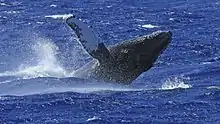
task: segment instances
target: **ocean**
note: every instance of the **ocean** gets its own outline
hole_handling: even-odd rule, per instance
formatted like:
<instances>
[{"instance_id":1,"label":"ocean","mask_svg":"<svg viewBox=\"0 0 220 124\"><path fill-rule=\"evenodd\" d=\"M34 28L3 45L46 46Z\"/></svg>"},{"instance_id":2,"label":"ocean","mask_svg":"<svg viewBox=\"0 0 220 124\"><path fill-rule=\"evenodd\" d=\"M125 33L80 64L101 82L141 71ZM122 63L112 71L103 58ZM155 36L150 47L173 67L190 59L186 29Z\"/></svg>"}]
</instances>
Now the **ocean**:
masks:
<instances>
[{"instance_id":1,"label":"ocean","mask_svg":"<svg viewBox=\"0 0 220 124\"><path fill-rule=\"evenodd\" d=\"M220 6L220 0L157 0L73 0L47 0L43 1L37 0L0 0L0 114L0 123L3 124L69 124L81 124L85 123L104 124L167 124L187 123L198 124L220 124ZM73 31L65 24L65 18L72 15L77 17L87 24L92 26L94 31L100 40L108 46L130 39L160 30L170 30L173 34L172 41L150 70L140 75L132 84L128 85L115 84L82 79L72 76L75 71L93 59L83 50L83 48L77 41Z\"/></svg>"}]
</instances>

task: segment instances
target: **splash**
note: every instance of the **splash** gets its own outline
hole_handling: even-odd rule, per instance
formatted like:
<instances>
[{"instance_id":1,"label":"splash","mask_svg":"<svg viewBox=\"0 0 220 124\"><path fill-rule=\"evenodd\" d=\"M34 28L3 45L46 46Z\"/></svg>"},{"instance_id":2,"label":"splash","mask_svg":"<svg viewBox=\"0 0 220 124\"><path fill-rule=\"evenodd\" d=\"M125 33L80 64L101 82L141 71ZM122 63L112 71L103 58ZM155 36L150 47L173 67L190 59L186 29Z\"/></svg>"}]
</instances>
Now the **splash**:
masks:
<instances>
[{"instance_id":1,"label":"splash","mask_svg":"<svg viewBox=\"0 0 220 124\"><path fill-rule=\"evenodd\" d=\"M62 67L57 59L57 55L59 48L49 40L48 39L38 38L32 46L32 51L29 53L33 53L32 57L29 58L28 63L20 65L19 68L14 71L9 71L2 73L0 73L0 76L11 76L22 77L25 79L40 77L69 77L69 76L65 69ZM37 63L35 64L30 64L32 63Z\"/></svg>"},{"instance_id":2,"label":"splash","mask_svg":"<svg viewBox=\"0 0 220 124\"><path fill-rule=\"evenodd\" d=\"M185 89L193 87L190 85L185 83L182 79L175 77L173 78L168 78L162 85L161 89L164 90L169 90L181 88Z\"/></svg>"},{"instance_id":3,"label":"splash","mask_svg":"<svg viewBox=\"0 0 220 124\"><path fill-rule=\"evenodd\" d=\"M49 40L47 39L40 38L35 42L37 43L32 46L32 50L33 50L35 55L36 55L37 60L37 64L34 66L20 66L19 70L17 73L17 75L25 76L38 77L68 77L68 75L67 73L60 64L58 60L57 59L57 55L59 48Z\"/></svg>"},{"instance_id":4,"label":"splash","mask_svg":"<svg viewBox=\"0 0 220 124\"><path fill-rule=\"evenodd\" d=\"M2 77L2 80L0 80L0 96L9 95L24 96L22 95L42 94L53 93L64 92L69 92L87 93L101 91L138 91L141 89L135 89L131 87L122 86L118 84L115 84L86 80L72 77L72 73L67 72L61 65L57 57L58 52L59 54L59 49L53 42L48 39L40 38L34 40L33 45L30 45L31 51L28 51L29 56L27 62L25 62L13 71L9 71L2 73L0 73L0 77Z\"/></svg>"},{"instance_id":5,"label":"splash","mask_svg":"<svg viewBox=\"0 0 220 124\"><path fill-rule=\"evenodd\" d=\"M121 85L95 81L87 80L76 78L72 76L72 72L70 73L65 70L62 66L58 58L59 50L58 46L55 45L51 40L37 37L33 41L32 45L26 47L30 47L30 51L28 51L29 56L26 56L27 60L15 70L6 72L0 73L0 88L0 96L9 95L24 96L22 95L42 94L53 93L64 92L69 92L87 93L101 91L139 91L142 89L138 89Z\"/></svg>"}]
</instances>

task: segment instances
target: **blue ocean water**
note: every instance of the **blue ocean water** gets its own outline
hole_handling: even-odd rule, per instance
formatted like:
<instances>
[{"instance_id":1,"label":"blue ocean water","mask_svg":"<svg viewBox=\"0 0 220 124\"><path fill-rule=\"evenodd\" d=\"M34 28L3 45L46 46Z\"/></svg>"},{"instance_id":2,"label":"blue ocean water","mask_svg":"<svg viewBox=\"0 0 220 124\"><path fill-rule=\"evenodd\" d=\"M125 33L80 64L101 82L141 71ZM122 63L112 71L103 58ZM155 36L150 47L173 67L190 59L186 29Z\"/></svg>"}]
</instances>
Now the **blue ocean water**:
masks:
<instances>
[{"instance_id":1,"label":"blue ocean water","mask_svg":"<svg viewBox=\"0 0 220 124\"><path fill-rule=\"evenodd\" d=\"M158 1L152 0L73 0L47 0L43 1L37 0L0 0L0 85L0 123L10 124L17 123L46 123L50 124L59 123L132 123L145 124L154 123L220 123L220 15L220 0L193 0L189 1L183 0L162 0ZM161 30L170 30L174 33L172 42L164 53L159 58L152 69L144 73L130 85L126 86L117 84L111 84L102 82L98 82L75 78L71 76L74 71L92 59L91 57L86 54L76 40L73 32L69 29L65 23L65 18L72 14L80 18L86 23L92 26L99 38L107 45L115 44L125 40L148 34L154 31Z\"/></svg>"}]
</instances>

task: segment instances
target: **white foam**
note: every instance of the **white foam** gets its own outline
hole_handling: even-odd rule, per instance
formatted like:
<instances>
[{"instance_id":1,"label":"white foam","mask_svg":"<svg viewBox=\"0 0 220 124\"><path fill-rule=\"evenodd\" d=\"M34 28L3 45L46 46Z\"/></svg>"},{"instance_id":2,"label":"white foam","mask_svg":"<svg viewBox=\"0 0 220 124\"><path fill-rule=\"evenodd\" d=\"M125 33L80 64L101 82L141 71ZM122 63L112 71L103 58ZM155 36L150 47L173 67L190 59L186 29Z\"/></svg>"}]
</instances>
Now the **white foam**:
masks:
<instances>
[{"instance_id":1,"label":"white foam","mask_svg":"<svg viewBox=\"0 0 220 124\"><path fill-rule=\"evenodd\" d=\"M4 96L5 97L1 97L0 95L0 100L4 100L8 99L8 98Z\"/></svg>"},{"instance_id":2,"label":"white foam","mask_svg":"<svg viewBox=\"0 0 220 124\"><path fill-rule=\"evenodd\" d=\"M5 65L7 63L4 62L0 62L0 65ZM1 16L0 15L0 17L1 17Z\"/></svg>"},{"instance_id":3,"label":"white foam","mask_svg":"<svg viewBox=\"0 0 220 124\"><path fill-rule=\"evenodd\" d=\"M9 10L11 11L4 11L5 13L10 14L16 14L21 12L19 11Z\"/></svg>"},{"instance_id":4,"label":"white foam","mask_svg":"<svg viewBox=\"0 0 220 124\"><path fill-rule=\"evenodd\" d=\"M86 120L87 122L95 120L97 120L102 119L96 116L95 116L91 118L89 118Z\"/></svg>"},{"instance_id":5,"label":"white foam","mask_svg":"<svg viewBox=\"0 0 220 124\"><path fill-rule=\"evenodd\" d=\"M220 86L211 86L207 87L207 89L216 89L220 90Z\"/></svg>"},{"instance_id":6,"label":"white foam","mask_svg":"<svg viewBox=\"0 0 220 124\"><path fill-rule=\"evenodd\" d=\"M74 16L71 14L61 14L59 15L50 15L44 16L47 18L60 19L67 19L69 17Z\"/></svg>"},{"instance_id":7,"label":"white foam","mask_svg":"<svg viewBox=\"0 0 220 124\"><path fill-rule=\"evenodd\" d=\"M136 21L141 22L145 21L147 20L137 19L133 19Z\"/></svg>"},{"instance_id":8,"label":"white foam","mask_svg":"<svg viewBox=\"0 0 220 124\"><path fill-rule=\"evenodd\" d=\"M170 21L174 21L174 18L169 18Z\"/></svg>"},{"instance_id":9,"label":"white foam","mask_svg":"<svg viewBox=\"0 0 220 124\"><path fill-rule=\"evenodd\" d=\"M57 7L57 5L53 4L51 4L50 7Z\"/></svg>"},{"instance_id":10,"label":"white foam","mask_svg":"<svg viewBox=\"0 0 220 124\"><path fill-rule=\"evenodd\" d=\"M182 88L185 89L193 87L192 86L183 81L183 80L176 77L172 78L168 78L162 85L161 89L164 90L169 90Z\"/></svg>"},{"instance_id":11,"label":"white foam","mask_svg":"<svg viewBox=\"0 0 220 124\"><path fill-rule=\"evenodd\" d=\"M120 92L124 91L122 92L137 91L142 91L145 89L139 89L125 88L121 87L120 89L120 87L116 88L118 87L101 86L101 87L97 85L93 87L88 87L86 86L82 88L66 88L62 91L69 91L81 93L88 93L102 91L122 91Z\"/></svg>"},{"instance_id":12,"label":"white foam","mask_svg":"<svg viewBox=\"0 0 220 124\"><path fill-rule=\"evenodd\" d=\"M202 62L203 66L204 65L212 64L214 62Z\"/></svg>"},{"instance_id":13,"label":"white foam","mask_svg":"<svg viewBox=\"0 0 220 124\"><path fill-rule=\"evenodd\" d=\"M35 22L38 24L44 24L44 22Z\"/></svg>"},{"instance_id":14,"label":"white foam","mask_svg":"<svg viewBox=\"0 0 220 124\"><path fill-rule=\"evenodd\" d=\"M105 7L109 8L112 8L114 6L110 5Z\"/></svg>"},{"instance_id":15,"label":"white foam","mask_svg":"<svg viewBox=\"0 0 220 124\"><path fill-rule=\"evenodd\" d=\"M154 28L158 28L159 26L154 25L150 24L147 24L143 25L138 25L144 28L150 28L148 29Z\"/></svg>"},{"instance_id":16,"label":"white foam","mask_svg":"<svg viewBox=\"0 0 220 124\"><path fill-rule=\"evenodd\" d=\"M0 2L0 5L3 6L7 6L7 4L2 2Z\"/></svg>"},{"instance_id":17,"label":"white foam","mask_svg":"<svg viewBox=\"0 0 220 124\"><path fill-rule=\"evenodd\" d=\"M14 81L12 80L6 80L1 82L0 83L1 84L3 84L8 83Z\"/></svg>"}]
</instances>

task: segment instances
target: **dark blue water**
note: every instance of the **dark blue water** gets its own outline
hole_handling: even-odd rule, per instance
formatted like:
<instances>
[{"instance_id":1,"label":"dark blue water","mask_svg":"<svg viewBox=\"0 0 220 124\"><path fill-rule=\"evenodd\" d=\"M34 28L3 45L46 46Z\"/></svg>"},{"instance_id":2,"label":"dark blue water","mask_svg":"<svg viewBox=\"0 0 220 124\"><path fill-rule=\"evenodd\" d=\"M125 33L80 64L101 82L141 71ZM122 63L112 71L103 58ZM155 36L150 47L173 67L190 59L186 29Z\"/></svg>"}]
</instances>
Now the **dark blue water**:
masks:
<instances>
[{"instance_id":1,"label":"dark blue water","mask_svg":"<svg viewBox=\"0 0 220 124\"><path fill-rule=\"evenodd\" d=\"M193 0L189 1L181 0L171 0L168 2L165 0L156 1L152 0L89 0L64 0L60 1L56 0L49 0L45 1L33 0L18 1L12 0L0 0L0 113L0 123L46 123L50 124L59 123L139 123L147 124L152 123L220 123L220 13L220 2L217 0ZM118 85L92 81L75 78L71 76L74 71L92 59L85 53L75 39L74 33L67 26L64 19L72 14L82 19L86 23L92 26L99 37L105 44L110 45L139 36L148 34L154 31L161 30L171 30L173 33L173 40L165 52L161 55L153 68L143 74L129 86Z\"/></svg>"}]
</instances>

